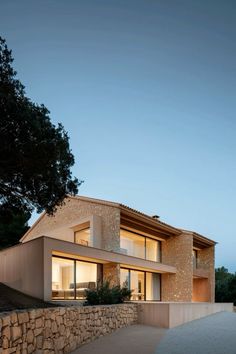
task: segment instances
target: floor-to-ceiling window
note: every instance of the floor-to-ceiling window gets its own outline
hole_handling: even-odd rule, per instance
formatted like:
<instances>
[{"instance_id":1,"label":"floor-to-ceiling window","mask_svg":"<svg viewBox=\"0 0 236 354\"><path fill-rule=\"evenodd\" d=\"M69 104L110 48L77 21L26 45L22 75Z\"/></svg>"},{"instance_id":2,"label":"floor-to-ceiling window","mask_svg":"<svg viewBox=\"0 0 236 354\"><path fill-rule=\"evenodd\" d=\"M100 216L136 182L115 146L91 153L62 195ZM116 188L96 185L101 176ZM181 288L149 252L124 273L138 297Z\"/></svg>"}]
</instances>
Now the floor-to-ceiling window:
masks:
<instances>
[{"instance_id":1,"label":"floor-to-ceiling window","mask_svg":"<svg viewBox=\"0 0 236 354\"><path fill-rule=\"evenodd\" d=\"M146 300L155 300L159 301L161 300L160 295L161 290L160 289L160 279L161 275L157 273L152 273L146 272Z\"/></svg>"},{"instance_id":2,"label":"floor-to-ceiling window","mask_svg":"<svg viewBox=\"0 0 236 354\"><path fill-rule=\"evenodd\" d=\"M120 251L125 254L136 257L141 258L148 260L159 262L161 261L161 242L153 238L141 235L142 234L135 233L125 229L120 229Z\"/></svg>"},{"instance_id":3,"label":"floor-to-ceiling window","mask_svg":"<svg viewBox=\"0 0 236 354\"><path fill-rule=\"evenodd\" d=\"M52 298L60 300L85 299L86 294L86 290L95 288L99 280L101 280L102 274L102 265L94 263L86 262L73 259L64 258L56 256L52 256Z\"/></svg>"},{"instance_id":4,"label":"floor-to-ceiling window","mask_svg":"<svg viewBox=\"0 0 236 354\"><path fill-rule=\"evenodd\" d=\"M121 287L126 287L132 291L131 299L136 301L141 300L146 300L161 301L161 275L157 273L146 272L142 271L124 268L121 268L120 273L120 283Z\"/></svg>"},{"instance_id":5,"label":"floor-to-ceiling window","mask_svg":"<svg viewBox=\"0 0 236 354\"><path fill-rule=\"evenodd\" d=\"M131 270L130 271L130 289L132 289L132 293L131 298L133 300L145 300L145 274L143 271Z\"/></svg>"}]
</instances>

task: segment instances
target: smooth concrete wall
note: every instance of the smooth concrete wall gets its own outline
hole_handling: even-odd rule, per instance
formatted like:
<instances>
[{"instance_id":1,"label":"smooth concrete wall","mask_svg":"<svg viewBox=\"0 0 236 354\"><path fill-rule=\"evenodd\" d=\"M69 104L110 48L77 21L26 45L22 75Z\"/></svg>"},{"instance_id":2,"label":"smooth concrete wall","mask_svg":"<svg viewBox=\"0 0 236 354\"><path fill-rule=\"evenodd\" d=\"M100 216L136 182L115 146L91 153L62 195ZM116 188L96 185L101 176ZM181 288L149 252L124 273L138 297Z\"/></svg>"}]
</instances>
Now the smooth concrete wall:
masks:
<instances>
[{"instance_id":1,"label":"smooth concrete wall","mask_svg":"<svg viewBox=\"0 0 236 354\"><path fill-rule=\"evenodd\" d=\"M160 327L168 328L172 328L183 324L187 322L219 312L226 311L233 312L233 303L175 303L171 302L171 303L144 302L142 303L138 303L138 323L146 325L150 325Z\"/></svg>"},{"instance_id":2,"label":"smooth concrete wall","mask_svg":"<svg viewBox=\"0 0 236 354\"><path fill-rule=\"evenodd\" d=\"M169 328L172 328L190 321L204 317L218 312L225 311L233 312L233 303L189 303L179 304L171 303L169 310Z\"/></svg>"},{"instance_id":3,"label":"smooth concrete wall","mask_svg":"<svg viewBox=\"0 0 236 354\"><path fill-rule=\"evenodd\" d=\"M43 282L44 278L43 273L44 269L43 264L43 238L39 238L32 241L9 248L0 252L0 282L1 282L11 287L24 293L38 298L43 299Z\"/></svg>"},{"instance_id":4,"label":"smooth concrete wall","mask_svg":"<svg viewBox=\"0 0 236 354\"><path fill-rule=\"evenodd\" d=\"M44 270L45 268L44 277L44 300L51 300L51 294L52 272L51 268L52 266L52 260L51 262L52 253L61 255L73 258L73 257L77 257L82 260L87 260L96 262L100 263L104 263L104 272L109 278L109 274L116 274L116 279L120 278L118 273L119 267L119 263L127 266L152 272L162 273L166 272L170 272L175 273L176 269L173 267L164 265L164 264L151 261L144 260L142 259L104 250L80 245L47 237L41 237L44 241ZM116 263L118 268L113 265Z\"/></svg>"},{"instance_id":5,"label":"smooth concrete wall","mask_svg":"<svg viewBox=\"0 0 236 354\"><path fill-rule=\"evenodd\" d=\"M169 328L169 304L167 303L157 303L149 302L141 303L137 302L138 306L138 323L141 324L154 326L166 328Z\"/></svg>"}]
</instances>

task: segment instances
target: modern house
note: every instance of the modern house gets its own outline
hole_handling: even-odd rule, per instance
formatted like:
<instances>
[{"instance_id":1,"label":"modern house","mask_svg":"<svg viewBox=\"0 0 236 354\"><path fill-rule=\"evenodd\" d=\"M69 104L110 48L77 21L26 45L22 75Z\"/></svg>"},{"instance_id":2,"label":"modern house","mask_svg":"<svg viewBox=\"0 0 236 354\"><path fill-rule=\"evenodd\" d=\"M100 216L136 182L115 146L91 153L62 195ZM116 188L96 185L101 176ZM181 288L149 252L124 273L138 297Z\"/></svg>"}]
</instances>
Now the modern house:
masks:
<instances>
[{"instance_id":1,"label":"modern house","mask_svg":"<svg viewBox=\"0 0 236 354\"><path fill-rule=\"evenodd\" d=\"M139 300L171 302L214 302L214 254L215 242L197 233L176 228L163 222L156 216L152 217L121 204L84 197L67 197L64 205L57 210L54 216L48 216L45 212L21 239L19 245L0 251L0 281L27 294L46 300L82 300L85 296L85 290L96 286L97 282L107 278L112 284L119 284L127 286L132 290L132 300Z\"/></svg>"}]
</instances>

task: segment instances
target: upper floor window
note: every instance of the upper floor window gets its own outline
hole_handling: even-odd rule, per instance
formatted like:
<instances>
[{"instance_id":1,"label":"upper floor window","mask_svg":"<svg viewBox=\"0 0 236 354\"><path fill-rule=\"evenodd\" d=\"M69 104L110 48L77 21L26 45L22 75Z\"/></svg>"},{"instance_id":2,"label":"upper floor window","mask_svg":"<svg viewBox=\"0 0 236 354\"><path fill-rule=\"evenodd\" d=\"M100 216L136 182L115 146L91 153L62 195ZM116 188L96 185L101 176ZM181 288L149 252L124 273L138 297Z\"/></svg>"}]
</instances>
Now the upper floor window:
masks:
<instances>
[{"instance_id":1,"label":"upper floor window","mask_svg":"<svg viewBox=\"0 0 236 354\"><path fill-rule=\"evenodd\" d=\"M77 243L86 246L91 246L91 241L90 228L88 227L85 228L77 231L76 230L74 234L75 236L75 243Z\"/></svg>"},{"instance_id":2,"label":"upper floor window","mask_svg":"<svg viewBox=\"0 0 236 354\"><path fill-rule=\"evenodd\" d=\"M121 228L120 233L120 251L125 254L144 259L159 262L161 261L161 242L157 240L138 234L135 233Z\"/></svg>"},{"instance_id":3,"label":"upper floor window","mask_svg":"<svg viewBox=\"0 0 236 354\"><path fill-rule=\"evenodd\" d=\"M193 259L193 268L196 269L197 268L198 258L197 250L193 249L192 253Z\"/></svg>"}]
</instances>

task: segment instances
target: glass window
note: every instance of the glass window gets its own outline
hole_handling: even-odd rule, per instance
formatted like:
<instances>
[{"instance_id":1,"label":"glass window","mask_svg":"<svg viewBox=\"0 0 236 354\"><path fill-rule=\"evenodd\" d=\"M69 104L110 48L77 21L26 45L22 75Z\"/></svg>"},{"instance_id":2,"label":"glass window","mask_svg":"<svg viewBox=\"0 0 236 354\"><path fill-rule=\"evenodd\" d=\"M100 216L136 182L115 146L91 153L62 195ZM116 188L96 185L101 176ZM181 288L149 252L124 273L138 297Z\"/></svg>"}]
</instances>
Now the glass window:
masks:
<instances>
[{"instance_id":1,"label":"glass window","mask_svg":"<svg viewBox=\"0 0 236 354\"><path fill-rule=\"evenodd\" d=\"M86 290L91 289L95 289L97 284L97 264L80 261L76 261L76 298L79 299L84 299L86 296Z\"/></svg>"},{"instance_id":2,"label":"glass window","mask_svg":"<svg viewBox=\"0 0 236 354\"><path fill-rule=\"evenodd\" d=\"M120 233L120 252L124 254L157 262L161 262L161 242L159 241L145 236L139 235L130 231L121 228Z\"/></svg>"},{"instance_id":3,"label":"glass window","mask_svg":"<svg viewBox=\"0 0 236 354\"><path fill-rule=\"evenodd\" d=\"M91 245L90 228L86 228L75 232L75 243L77 243L86 246L91 246Z\"/></svg>"},{"instance_id":4,"label":"glass window","mask_svg":"<svg viewBox=\"0 0 236 354\"><path fill-rule=\"evenodd\" d=\"M65 300L80 299L84 299L86 294L86 289L93 289L97 286L97 282L102 280L102 264L91 263L87 262L70 259L66 259L53 256L52 259L52 299Z\"/></svg>"},{"instance_id":5,"label":"glass window","mask_svg":"<svg viewBox=\"0 0 236 354\"><path fill-rule=\"evenodd\" d=\"M197 250L193 250L192 252L193 260L193 268L196 269L197 267Z\"/></svg>"},{"instance_id":6,"label":"glass window","mask_svg":"<svg viewBox=\"0 0 236 354\"><path fill-rule=\"evenodd\" d=\"M160 256L160 248L161 244L160 241L155 240L150 238L146 238L146 259L149 260L159 262L161 261Z\"/></svg>"},{"instance_id":7,"label":"glass window","mask_svg":"<svg viewBox=\"0 0 236 354\"><path fill-rule=\"evenodd\" d=\"M125 287L129 289L130 289L129 273L129 270L127 269L122 269L121 267L120 272L120 285L121 287Z\"/></svg>"},{"instance_id":8,"label":"glass window","mask_svg":"<svg viewBox=\"0 0 236 354\"><path fill-rule=\"evenodd\" d=\"M72 260L64 259L62 258L52 257L52 298L55 299L74 299L74 261Z\"/></svg>"},{"instance_id":9,"label":"glass window","mask_svg":"<svg viewBox=\"0 0 236 354\"><path fill-rule=\"evenodd\" d=\"M145 276L144 278L145 273L141 271L131 270L130 271L130 288L132 291L131 300L144 300L145 298Z\"/></svg>"},{"instance_id":10,"label":"glass window","mask_svg":"<svg viewBox=\"0 0 236 354\"><path fill-rule=\"evenodd\" d=\"M128 255L134 256L140 258L145 258L145 239L143 236L137 235L133 233L123 229L121 229L120 232L120 244L121 252Z\"/></svg>"},{"instance_id":11,"label":"glass window","mask_svg":"<svg viewBox=\"0 0 236 354\"><path fill-rule=\"evenodd\" d=\"M151 273L147 272L146 275L146 300L156 300L160 301L160 274L156 273Z\"/></svg>"},{"instance_id":12,"label":"glass window","mask_svg":"<svg viewBox=\"0 0 236 354\"><path fill-rule=\"evenodd\" d=\"M161 274L141 271L129 269L121 268L120 271L120 287L128 287L128 289L132 290L131 299L135 301L141 300L145 300L160 301L161 299Z\"/></svg>"}]
</instances>

